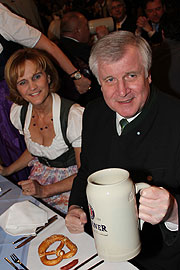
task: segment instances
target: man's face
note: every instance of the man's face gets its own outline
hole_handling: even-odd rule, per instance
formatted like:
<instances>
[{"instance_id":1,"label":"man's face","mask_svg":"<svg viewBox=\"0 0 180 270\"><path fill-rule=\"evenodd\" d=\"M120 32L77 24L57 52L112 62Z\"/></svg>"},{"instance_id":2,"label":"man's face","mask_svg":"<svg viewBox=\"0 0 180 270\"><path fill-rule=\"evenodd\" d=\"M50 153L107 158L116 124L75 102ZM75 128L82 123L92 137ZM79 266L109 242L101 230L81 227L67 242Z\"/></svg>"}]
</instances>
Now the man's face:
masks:
<instances>
[{"instance_id":1,"label":"man's face","mask_svg":"<svg viewBox=\"0 0 180 270\"><path fill-rule=\"evenodd\" d=\"M142 109L149 95L150 89L149 85L151 81L150 74L146 79L145 74L144 66L142 64L142 60L141 56L138 51L136 47L128 46L126 52L122 58L116 62L110 63L98 62L98 72L104 98L108 106L114 111L126 118L131 118Z\"/></svg>"},{"instance_id":2,"label":"man's face","mask_svg":"<svg viewBox=\"0 0 180 270\"><path fill-rule=\"evenodd\" d=\"M111 14L110 14L116 21L117 22L121 22L124 18L126 14L126 8L124 4L125 3L121 3L117 1L112 1L111 10Z\"/></svg>"},{"instance_id":3,"label":"man's face","mask_svg":"<svg viewBox=\"0 0 180 270\"><path fill-rule=\"evenodd\" d=\"M147 17L149 18L151 22L155 23L159 23L159 22L161 18L164 13L165 9L164 11L164 6L162 5L161 0L155 0L152 2L148 2L146 6L145 12Z\"/></svg>"}]
</instances>

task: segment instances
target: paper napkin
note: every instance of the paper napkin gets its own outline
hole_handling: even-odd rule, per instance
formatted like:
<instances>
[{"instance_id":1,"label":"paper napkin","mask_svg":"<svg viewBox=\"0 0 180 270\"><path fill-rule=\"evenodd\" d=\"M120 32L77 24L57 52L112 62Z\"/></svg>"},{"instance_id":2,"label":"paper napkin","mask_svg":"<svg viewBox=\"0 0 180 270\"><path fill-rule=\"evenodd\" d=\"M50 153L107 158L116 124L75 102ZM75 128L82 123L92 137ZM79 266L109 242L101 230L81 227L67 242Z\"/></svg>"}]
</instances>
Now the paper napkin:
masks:
<instances>
[{"instance_id":1,"label":"paper napkin","mask_svg":"<svg viewBox=\"0 0 180 270\"><path fill-rule=\"evenodd\" d=\"M48 221L47 216L47 212L43 209L29 201L21 201L23 202L18 202L14 204L0 216L0 225L4 230L7 233L14 236L21 235L34 235L37 227L42 226Z\"/></svg>"}]
</instances>

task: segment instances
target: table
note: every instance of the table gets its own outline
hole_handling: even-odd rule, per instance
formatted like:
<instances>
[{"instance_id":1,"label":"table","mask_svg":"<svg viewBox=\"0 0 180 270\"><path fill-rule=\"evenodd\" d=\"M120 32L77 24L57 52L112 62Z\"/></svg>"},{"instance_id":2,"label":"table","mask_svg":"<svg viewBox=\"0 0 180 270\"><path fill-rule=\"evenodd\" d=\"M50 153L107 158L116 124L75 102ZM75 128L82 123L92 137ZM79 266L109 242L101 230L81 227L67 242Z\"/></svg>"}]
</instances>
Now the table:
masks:
<instances>
[{"instance_id":1,"label":"table","mask_svg":"<svg viewBox=\"0 0 180 270\"><path fill-rule=\"evenodd\" d=\"M59 270L61 266L65 265L74 259L79 259L79 264L96 253L94 239L85 233L79 234L72 234L66 229L65 222L64 218L58 215L58 219L41 232L29 243L19 249L15 249L12 242L21 237L16 235L16 237L9 235L3 231L3 230L0 226L0 269L5 270L9 270L14 269L4 260L4 256L10 258L11 253L15 253L27 267L31 270L39 270L54 269ZM41 242L52 234L62 234L68 237L73 242L77 245L78 251L73 258L64 260L59 264L55 266L46 266L42 264L39 258L38 253L38 247ZM19 201L29 200L46 210L48 214L48 218L54 215L56 213L33 197L22 195L21 189L17 186L8 180L0 175L0 186L3 192L11 187L13 189L1 198L0 196L0 215L7 210L10 206ZM137 268L128 262L112 263L104 262L95 269L102 270L110 270L108 269L117 270L137 270ZM101 260L98 256L87 264L80 268L80 270L87 270L91 266L100 261ZM52 249L56 247L57 242L52 245Z\"/></svg>"}]
</instances>

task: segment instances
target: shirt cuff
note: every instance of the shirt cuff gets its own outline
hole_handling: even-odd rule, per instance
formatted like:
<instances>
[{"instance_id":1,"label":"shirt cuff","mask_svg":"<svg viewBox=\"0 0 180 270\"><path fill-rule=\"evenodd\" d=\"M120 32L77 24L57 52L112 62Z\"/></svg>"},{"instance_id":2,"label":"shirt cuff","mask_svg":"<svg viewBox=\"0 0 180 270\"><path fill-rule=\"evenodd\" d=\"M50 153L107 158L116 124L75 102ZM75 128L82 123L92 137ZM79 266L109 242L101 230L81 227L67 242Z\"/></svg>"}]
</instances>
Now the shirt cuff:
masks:
<instances>
[{"instance_id":1,"label":"shirt cuff","mask_svg":"<svg viewBox=\"0 0 180 270\"><path fill-rule=\"evenodd\" d=\"M171 222L166 222L164 223L167 229L171 231L178 231L179 226L178 225Z\"/></svg>"}]
</instances>

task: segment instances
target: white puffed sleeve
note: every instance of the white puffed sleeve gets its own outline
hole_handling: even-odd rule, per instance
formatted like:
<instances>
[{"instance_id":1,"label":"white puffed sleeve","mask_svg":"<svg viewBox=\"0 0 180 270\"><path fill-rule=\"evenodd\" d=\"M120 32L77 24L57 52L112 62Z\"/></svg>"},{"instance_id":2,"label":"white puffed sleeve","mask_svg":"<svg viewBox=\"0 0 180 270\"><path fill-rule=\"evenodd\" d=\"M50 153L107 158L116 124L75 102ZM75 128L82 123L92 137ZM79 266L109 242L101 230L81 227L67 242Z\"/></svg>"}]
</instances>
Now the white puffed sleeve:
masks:
<instances>
[{"instance_id":1,"label":"white puffed sleeve","mask_svg":"<svg viewBox=\"0 0 180 270\"><path fill-rule=\"evenodd\" d=\"M82 120L84 109L84 108L77 104L73 104L71 108L70 109L68 117L68 118L67 137L70 143L72 143L72 146L75 147L81 147L81 143L82 127Z\"/></svg>"},{"instance_id":2,"label":"white puffed sleeve","mask_svg":"<svg viewBox=\"0 0 180 270\"><path fill-rule=\"evenodd\" d=\"M22 106L20 105L16 105L18 104L13 103L11 107L10 114L10 119L15 128L19 130L20 134L24 134L23 133L22 127L20 119L20 114Z\"/></svg>"},{"instance_id":3,"label":"white puffed sleeve","mask_svg":"<svg viewBox=\"0 0 180 270\"><path fill-rule=\"evenodd\" d=\"M0 5L0 23L1 21L0 33L5 39L9 41L13 41L27 47L34 47L37 43L39 40L41 36L41 32L35 28L27 24L25 19L11 12L11 11L1 4Z\"/></svg>"}]
</instances>

